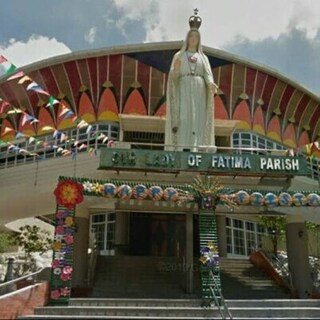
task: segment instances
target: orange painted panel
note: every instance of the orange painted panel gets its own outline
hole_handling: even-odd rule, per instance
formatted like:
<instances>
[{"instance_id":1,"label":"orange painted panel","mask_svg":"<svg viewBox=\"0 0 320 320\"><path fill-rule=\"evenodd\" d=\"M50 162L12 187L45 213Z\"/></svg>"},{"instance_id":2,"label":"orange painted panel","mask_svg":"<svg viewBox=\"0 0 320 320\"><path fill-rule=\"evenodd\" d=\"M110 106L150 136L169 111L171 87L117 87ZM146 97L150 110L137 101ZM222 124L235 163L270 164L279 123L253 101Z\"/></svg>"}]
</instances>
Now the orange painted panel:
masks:
<instances>
[{"instance_id":1,"label":"orange painted panel","mask_svg":"<svg viewBox=\"0 0 320 320\"><path fill-rule=\"evenodd\" d=\"M229 116L225 106L220 96L218 95L216 95L214 99L214 103L215 107L214 112L214 117L217 119L228 120L229 118Z\"/></svg>"},{"instance_id":2,"label":"orange painted panel","mask_svg":"<svg viewBox=\"0 0 320 320\"><path fill-rule=\"evenodd\" d=\"M116 98L113 92L110 88L106 88L101 96L98 108L98 120L115 121L119 121L118 112L118 105L116 99Z\"/></svg>"},{"instance_id":3,"label":"orange painted panel","mask_svg":"<svg viewBox=\"0 0 320 320\"><path fill-rule=\"evenodd\" d=\"M51 114L50 113L47 108L44 107L40 108L40 109L38 117L39 121L37 129L37 135L41 134L45 134L49 132L51 131L46 129L51 126L53 131L55 127L54 121Z\"/></svg>"},{"instance_id":4,"label":"orange painted panel","mask_svg":"<svg viewBox=\"0 0 320 320\"><path fill-rule=\"evenodd\" d=\"M282 142L281 135L281 129L279 117L276 115L270 120L267 131L267 136L270 138L279 142Z\"/></svg>"},{"instance_id":5,"label":"orange painted panel","mask_svg":"<svg viewBox=\"0 0 320 320\"><path fill-rule=\"evenodd\" d=\"M147 115L147 109L144 102L143 98L139 90L135 89L130 93L130 94L127 100L123 109L123 113L126 114L146 115Z\"/></svg>"},{"instance_id":6,"label":"orange painted panel","mask_svg":"<svg viewBox=\"0 0 320 320\"><path fill-rule=\"evenodd\" d=\"M96 118L93 105L87 93L85 92L83 92L80 98L79 102L78 113L79 117L84 120L90 123L93 122L95 122Z\"/></svg>"},{"instance_id":7,"label":"orange painted panel","mask_svg":"<svg viewBox=\"0 0 320 320\"><path fill-rule=\"evenodd\" d=\"M34 136L35 134L35 130L33 125L28 121L23 125L22 126L22 122L24 118L24 117L22 114L19 120L19 122L18 131L21 132L27 136Z\"/></svg>"},{"instance_id":8,"label":"orange painted panel","mask_svg":"<svg viewBox=\"0 0 320 320\"><path fill-rule=\"evenodd\" d=\"M13 127L9 121L5 119L4 119L2 123L1 130L1 139L5 141L7 141L14 140L16 133L15 129Z\"/></svg>"},{"instance_id":9,"label":"orange painted panel","mask_svg":"<svg viewBox=\"0 0 320 320\"><path fill-rule=\"evenodd\" d=\"M261 107L259 105L255 110L254 112L252 128L254 132L256 132L262 135L265 135L265 127L264 125L265 121L263 111Z\"/></svg>"},{"instance_id":10,"label":"orange painted panel","mask_svg":"<svg viewBox=\"0 0 320 320\"><path fill-rule=\"evenodd\" d=\"M159 116L162 117L166 116L166 110L167 106L166 103L163 103L158 109L155 115L155 116Z\"/></svg>"},{"instance_id":11,"label":"orange painted panel","mask_svg":"<svg viewBox=\"0 0 320 320\"><path fill-rule=\"evenodd\" d=\"M289 123L284 133L283 138L283 143L291 147L296 147L296 139L295 128L293 124L291 123Z\"/></svg>"},{"instance_id":12,"label":"orange painted panel","mask_svg":"<svg viewBox=\"0 0 320 320\"><path fill-rule=\"evenodd\" d=\"M243 129L251 129L251 118L249 106L246 100L242 100L237 106L233 114L233 120L240 120L240 128Z\"/></svg>"},{"instance_id":13,"label":"orange painted panel","mask_svg":"<svg viewBox=\"0 0 320 320\"><path fill-rule=\"evenodd\" d=\"M303 131L300 136L298 144L298 147L301 147L305 145L310 144L310 140L307 132L305 131Z\"/></svg>"}]
</instances>

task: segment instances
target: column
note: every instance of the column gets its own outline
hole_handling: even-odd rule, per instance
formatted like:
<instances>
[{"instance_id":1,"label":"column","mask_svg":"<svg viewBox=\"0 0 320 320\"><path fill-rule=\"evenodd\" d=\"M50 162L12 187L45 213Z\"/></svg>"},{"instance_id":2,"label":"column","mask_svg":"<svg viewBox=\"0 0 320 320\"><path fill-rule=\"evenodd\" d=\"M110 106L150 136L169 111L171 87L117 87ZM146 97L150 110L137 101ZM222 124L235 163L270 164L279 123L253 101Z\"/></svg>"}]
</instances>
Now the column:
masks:
<instances>
[{"instance_id":1,"label":"column","mask_svg":"<svg viewBox=\"0 0 320 320\"><path fill-rule=\"evenodd\" d=\"M75 218L76 230L74 238L74 261L73 268L72 287L76 288L77 287L83 288L87 287L88 273L88 255L89 233L89 222L88 209L80 206L76 208L76 216Z\"/></svg>"},{"instance_id":2,"label":"column","mask_svg":"<svg viewBox=\"0 0 320 320\"><path fill-rule=\"evenodd\" d=\"M193 250L194 252L193 245L193 214L194 213L190 212L186 213L186 258L185 262L186 282L186 293L193 293L194 288L193 287L193 269L194 261Z\"/></svg>"},{"instance_id":3,"label":"column","mask_svg":"<svg viewBox=\"0 0 320 320\"><path fill-rule=\"evenodd\" d=\"M216 216L217 226L218 245L219 255L221 257L226 257L227 255L227 246L226 227L226 219L225 215L218 215Z\"/></svg>"},{"instance_id":4,"label":"column","mask_svg":"<svg viewBox=\"0 0 320 320\"><path fill-rule=\"evenodd\" d=\"M310 298L312 291L312 282L310 270L309 260L307 232L304 219L301 215L287 215L286 233L286 237L288 260L289 269L291 274L293 285L297 292L298 298Z\"/></svg>"}]
</instances>

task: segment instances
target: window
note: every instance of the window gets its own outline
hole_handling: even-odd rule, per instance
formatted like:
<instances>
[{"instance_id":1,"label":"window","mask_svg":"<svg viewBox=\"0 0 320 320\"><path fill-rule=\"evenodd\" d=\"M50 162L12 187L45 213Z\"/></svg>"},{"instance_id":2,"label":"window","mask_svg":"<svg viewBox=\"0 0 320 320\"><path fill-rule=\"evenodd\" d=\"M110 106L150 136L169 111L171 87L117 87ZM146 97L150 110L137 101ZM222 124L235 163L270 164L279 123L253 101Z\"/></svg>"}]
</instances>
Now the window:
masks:
<instances>
[{"instance_id":1,"label":"window","mask_svg":"<svg viewBox=\"0 0 320 320\"><path fill-rule=\"evenodd\" d=\"M96 243L101 255L114 255L115 253L114 247L115 237L115 213L100 213L91 215L91 232L95 235Z\"/></svg>"},{"instance_id":2,"label":"window","mask_svg":"<svg viewBox=\"0 0 320 320\"><path fill-rule=\"evenodd\" d=\"M275 142L269 139L254 133L248 132L237 132L233 134L233 147L236 148L254 148L263 149L266 151L249 150L251 151L245 150L239 151L242 153L261 154L265 154L269 152L265 149L272 150L284 150L285 146Z\"/></svg>"},{"instance_id":3,"label":"window","mask_svg":"<svg viewBox=\"0 0 320 320\"><path fill-rule=\"evenodd\" d=\"M226 217L226 230L227 250L227 254L235 256L248 256L254 250L262 247L262 238L265 233L264 228L255 222L247 221L239 219L235 219L230 217Z\"/></svg>"}]
</instances>

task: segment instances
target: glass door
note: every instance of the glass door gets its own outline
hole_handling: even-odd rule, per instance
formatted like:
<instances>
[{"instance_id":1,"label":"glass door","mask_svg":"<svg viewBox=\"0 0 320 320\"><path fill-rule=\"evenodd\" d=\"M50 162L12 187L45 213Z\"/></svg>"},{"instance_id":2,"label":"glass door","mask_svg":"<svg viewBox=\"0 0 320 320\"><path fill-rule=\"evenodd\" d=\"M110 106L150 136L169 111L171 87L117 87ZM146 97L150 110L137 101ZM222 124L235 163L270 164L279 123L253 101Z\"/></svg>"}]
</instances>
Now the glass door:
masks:
<instances>
[{"instance_id":1,"label":"glass door","mask_svg":"<svg viewBox=\"0 0 320 320\"><path fill-rule=\"evenodd\" d=\"M101 255L114 255L115 253L114 245L115 239L115 213L98 213L90 215L90 221L91 231L95 236L96 241L100 256Z\"/></svg>"}]
</instances>

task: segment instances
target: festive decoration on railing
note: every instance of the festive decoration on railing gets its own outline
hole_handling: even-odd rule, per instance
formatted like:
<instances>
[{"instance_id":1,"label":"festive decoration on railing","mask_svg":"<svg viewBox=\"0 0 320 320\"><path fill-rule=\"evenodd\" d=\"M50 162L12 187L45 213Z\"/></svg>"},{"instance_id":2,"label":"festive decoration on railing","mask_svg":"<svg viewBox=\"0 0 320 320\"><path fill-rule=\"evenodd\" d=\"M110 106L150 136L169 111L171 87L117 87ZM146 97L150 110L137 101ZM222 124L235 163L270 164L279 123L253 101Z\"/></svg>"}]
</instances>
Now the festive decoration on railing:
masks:
<instances>
[{"instance_id":1,"label":"festive decoration on railing","mask_svg":"<svg viewBox=\"0 0 320 320\"><path fill-rule=\"evenodd\" d=\"M217 247L211 242L209 242L207 246L200 248L200 259L199 259L202 264L208 267L214 267L219 265L219 255Z\"/></svg>"},{"instance_id":2,"label":"festive decoration on railing","mask_svg":"<svg viewBox=\"0 0 320 320\"><path fill-rule=\"evenodd\" d=\"M64 206L68 208L72 208L77 204L81 203L83 200L83 189L84 189L83 185L78 183L73 180L69 179L67 180L63 180L59 182L54 192L56 199L57 204L60 205Z\"/></svg>"},{"instance_id":3,"label":"festive decoration on railing","mask_svg":"<svg viewBox=\"0 0 320 320\"><path fill-rule=\"evenodd\" d=\"M71 180L75 181L82 185L83 189L83 194L89 196L99 196L123 201L127 201L131 199L138 200L167 201L178 205L186 203L196 203L205 209L211 209L218 205L223 205L232 208L237 206L274 207L279 206L284 207L297 206L295 207L305 206L316 207L320 206L320 196L318 192L270 192L242 190L236 191L223 187L217 179L208 177L199 178L191 185L171 185L160 184L154 185L150 183L128 182L113 180L106 181L83 178L73 178L61 177L59 181ZM209 191L205 191L204 186L207 186Z\"/></svg>"},{"instance_id":4,"label":"festive decoration on railing","mask_svg":"<svg viewBox=\"0 0 320 320\"><path fill-rule=\"evenodd\" d=\"M204 209L214 209L218 203L223 204L229 207L233 207L237 204L233 201L233 197L228 197L228 195L221 193L223 187L220 181L217 177L203 176L198 176L194 178L194 182L191 184L191 188L197 193L195 197L198 201L200 206Z\"/></svg>"},{"instance_id":5,"label":"festive decoration on railing","mask_svg":"<svg viewBox=\"0 0 320 320\"><path fill-rule=\"evenodd\" d=\"M75 207L69 208L58 205L56 213L56 224L55 228L54 241L52 245L53 249L53 258L51 270L50 292L49 305L64 305L68 304L71 290L71 283L73 267L73 250L75 227L74 217L75 215Z\"/></svg>"}]
</instances>

